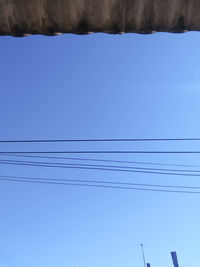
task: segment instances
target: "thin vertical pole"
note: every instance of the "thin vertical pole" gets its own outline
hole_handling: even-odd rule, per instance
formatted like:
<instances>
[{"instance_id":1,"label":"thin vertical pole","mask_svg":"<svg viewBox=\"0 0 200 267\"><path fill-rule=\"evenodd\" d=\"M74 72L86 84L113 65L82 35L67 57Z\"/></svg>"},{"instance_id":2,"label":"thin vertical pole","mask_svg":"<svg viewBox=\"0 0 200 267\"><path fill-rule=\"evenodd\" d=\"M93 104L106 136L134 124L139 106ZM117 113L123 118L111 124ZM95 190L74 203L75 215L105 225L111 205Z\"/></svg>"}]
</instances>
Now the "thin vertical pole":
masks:
<instances>
[{"instance_id":1,"label":"thin vertical pole","mask_svg":"<svg viewBox=\"0 0 200 267\"><path fill-rule=\"evenodd\" d=\"M178 261L177 254L174 250L173 252L171 252L172 259L173 261L174 267L179 267Z\"/></svg>"},{"instance_id":2,"label":"thin vertical pole","mask_svg":"<svg viewBox=\"0 0 200 267\"><path fill-rule=\"evenodd\" d=\"M144 267L146 267L146 263L144 251L144 246L141 242L142 253L144 265Z\"/></svg>"}]
</instances>

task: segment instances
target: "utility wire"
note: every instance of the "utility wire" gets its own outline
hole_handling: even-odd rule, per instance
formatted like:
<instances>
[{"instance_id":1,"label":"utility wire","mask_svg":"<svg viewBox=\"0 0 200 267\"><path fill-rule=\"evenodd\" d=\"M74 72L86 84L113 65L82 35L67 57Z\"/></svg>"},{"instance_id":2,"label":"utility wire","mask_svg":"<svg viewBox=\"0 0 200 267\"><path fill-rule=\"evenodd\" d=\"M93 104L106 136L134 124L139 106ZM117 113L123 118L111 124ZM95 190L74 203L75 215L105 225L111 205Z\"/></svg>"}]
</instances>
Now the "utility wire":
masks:
<instances>
[{"instance_id":1,"label":"utility wire","mask_svg":"<svg viewBox=\"0 0 200 267\"><path fill-rule=\"evenodd\" d=\"M148 142L159 141L157 142L164 141L200 141L200 138L104 138L102 139L38 139L20 140L0 140L0 143L49 143L68 142Z\"/></svg>"},{"instance_id":2,"label":"utility wire","mask_svg":"<svg viewBox=\"0 0 200 267\"><path fill-rule=\"evenodd\" d=\"M151 165L166 166L187 167L191 167L200 168L200 165L184 164L175 164L156 162L148 162L134 161L116 160L105 159L83 158L65 157L47 156L39 156L31 155L25 154L27 155L15 154L1 154L0 152L0 155L12 157L17 157L32 158L45 159L68 160L79 161L83 161L102 162L119 163L128 164Z\"/></svg>"},{"instance_id":3,"label":"utility wire","mask_svg":"<svg viewBox=\"0 0 200 267\"><path fill-rule=\"evenodd\" d=\"M40 167L60 168L74 169L91 170L112 171L120 172L137 173L153 174L164 175L179 176L196 177L200 177L200 174L179 173L165 172L153 171L137 170L123 169L111 168L87 167L77 166L65 165L61 165L45 164L41 164L23 163L18 163L12 162L0 161L0 164L11 165L27 166Z\"/></svg>"},{"instance_id":4,"label":"utility wire","mask_svg":"<svg viewBox=\"0 0 200 267\"><path fill-rule=\"evenodd\" d=\"M122 182L105 181L101 180L94 180L76 179L57 178L51 178L33 177L28 177L14 176L0 175L0 178L11 179L18 179L37 180L42 181L40 180L49 181L70 182L86 183L105 184L120 185L135 186L154 187L163 188L167 188L186 189L192 189L199 190L200 188L200 186L187 186L173 185L169 185L151 184L138 183Z\"/></svg>"},{"instance_id":5,"label":"utility wire","mask_svg":"<svg viewBox=\"0 0 200 267\"><path fill-rule=\"evenodd\" d=\"M200 151L151 151L133 150L134 151L128 150L105 150L84 150L80 151L0 151L0 154L200 154Z\"/></svg>"},{"instance_id":6,"label":"utility wire","mask_svg":"<svg viewBox=\"0 0 200 267\"><path fill-rule=\"evenodd\" d=\"M36 164L53 165L53 166L57 165L62 166L68 166L87 167L93 167L112 168L119 168L126 169L143 170L158 171L177 172L185 172L200 173L200 170L196 170L180 169L169 169L157 168L141 167L129 166L111 165L93 164L79 164L75 163L57 162L52 162L30 161L26 161L8 160L0 159L0 163L19 163Z\"/></svg>"},{"instance_id":7,"label":"utility wire","mask_svg":"<svg viewBox=\"0 0 200 267\"><path fill-rule=\"evenodd\" d=\"M200 191L195 191L175 190L157 189L142 188L136 187L115 186L107 185L100 185L92 184L88 183L88 184L73 183L69 182L70 183L65 182L64 184L64 182L46 181L32 181L25 179L21 178L23 179L0 178L0 181L23 183L37 184L56 185L68 186L79 187L90 187L99 188L118 189L128 190L141 191L157 192L168 193L172 193L191 194L200 194Z\"/></svg>"}]
</instances>

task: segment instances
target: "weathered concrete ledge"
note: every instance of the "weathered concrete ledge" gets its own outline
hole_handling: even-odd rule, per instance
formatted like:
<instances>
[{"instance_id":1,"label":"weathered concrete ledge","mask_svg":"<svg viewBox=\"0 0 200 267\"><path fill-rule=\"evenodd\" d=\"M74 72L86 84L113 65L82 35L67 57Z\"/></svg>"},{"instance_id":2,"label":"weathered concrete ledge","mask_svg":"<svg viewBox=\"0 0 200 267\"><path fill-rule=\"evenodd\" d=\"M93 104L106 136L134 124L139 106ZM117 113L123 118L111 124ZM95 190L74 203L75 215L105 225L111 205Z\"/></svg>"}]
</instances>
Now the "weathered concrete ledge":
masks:
<instances>
[{"instance_id":1,"label":"weathered concrete ledge","mask_svg":"<svg viewBox=\"0 0 200 267\"><path fill-rule=\"evenodd\" d=\"M25 36L29 34L35 34L54 35L58 33L67 33L86 34L91 32L118 33L141 33L164 32L169 32L178 33L186 31L200 31L200 0L0 0L0 35Z\"/></svg>"}]
</instances>

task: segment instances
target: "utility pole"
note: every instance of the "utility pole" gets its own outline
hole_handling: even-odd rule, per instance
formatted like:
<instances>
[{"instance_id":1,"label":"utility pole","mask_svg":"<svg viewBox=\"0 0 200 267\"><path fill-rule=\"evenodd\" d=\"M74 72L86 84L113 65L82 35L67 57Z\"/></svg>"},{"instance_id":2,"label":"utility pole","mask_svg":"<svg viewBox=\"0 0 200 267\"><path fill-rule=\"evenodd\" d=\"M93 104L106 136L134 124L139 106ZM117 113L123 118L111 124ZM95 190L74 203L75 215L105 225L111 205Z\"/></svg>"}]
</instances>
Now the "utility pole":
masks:
<instances>
[{"instance_id":1,"label":"utility pole","mask_svg":"<svg viewBox=\"0 0 200 267\"><path fill-rule=\"evenodd\" d=\"M174 252L171 252L172 259L174 266L175 267L179 267L177 255L177 253L173 251Z\"/></svg>"},{"instance_id":2,"label":"utility pole","mask_svg":"<svg viewBox=\"0 0 200 267\"><path fill-rule=\"evenodd\" d=\"M144 267L146 267L146 263L144 251L144 246L141 242L142 255L143 257Z\"/></svg>"}]
</instances>

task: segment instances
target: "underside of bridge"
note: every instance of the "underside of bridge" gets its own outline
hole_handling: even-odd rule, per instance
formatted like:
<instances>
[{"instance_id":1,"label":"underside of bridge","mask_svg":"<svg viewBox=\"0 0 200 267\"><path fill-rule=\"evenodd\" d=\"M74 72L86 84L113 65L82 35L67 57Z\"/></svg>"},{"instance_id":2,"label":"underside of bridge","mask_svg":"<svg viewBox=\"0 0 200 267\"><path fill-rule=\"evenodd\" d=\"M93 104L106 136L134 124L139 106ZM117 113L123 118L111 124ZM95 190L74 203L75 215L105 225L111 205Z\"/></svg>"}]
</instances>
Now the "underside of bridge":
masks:
<instances>
[{"instance_id":1,"label":"underside of bridge","mask_svg":"<svg viewBox=\"0 0 200 267\"><path fill-rule=\"evenodd\" d=\"M55 35L61 33L66 33L85 34L95 32L100 32L116 34L121 33L142 33L165 32L181 33L187 31L196 31L200 30L200 0L0 0L0 35L25 36L31 34Z\"/></svg>"}]
</instances>

